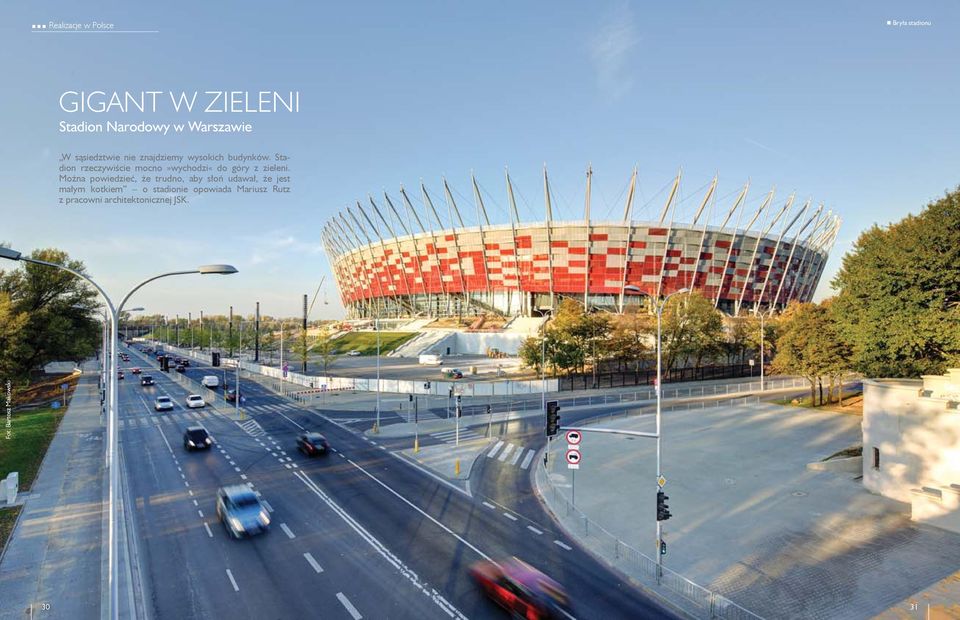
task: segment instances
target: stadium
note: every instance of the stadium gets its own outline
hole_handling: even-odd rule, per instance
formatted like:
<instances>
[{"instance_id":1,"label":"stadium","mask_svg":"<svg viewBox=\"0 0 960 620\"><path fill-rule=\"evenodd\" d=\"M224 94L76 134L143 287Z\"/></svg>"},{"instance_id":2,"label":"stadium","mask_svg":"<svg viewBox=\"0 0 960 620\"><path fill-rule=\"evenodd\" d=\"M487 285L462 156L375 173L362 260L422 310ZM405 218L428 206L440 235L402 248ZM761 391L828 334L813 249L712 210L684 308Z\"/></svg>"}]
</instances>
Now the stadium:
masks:
<instances>
[{"instance_id":1,"label":"stadium","mask_svg":"<svg viewBox=\"0 0 960 620\"><path fill-rule=\"evenodd\" d=\"M549 315L562 298L573 298L592 311L622 312L650 307L651 301L685 288L697 291L729 315L780 310L793 300L811 300L840 226L840 218L809 200L797 200L794 194L779 200L772 189L748 201L750 182L729 192L726 197L717 197L717 178L686 198L679 200L681 173L662 189L648 222L636 220L637 171L624 188L623 217L615 221L590 219L592 169L587 171L583 219L554 220L555 196L544 168L542 196L544 217L538 221L523 221L518 210L515 187L508 173L504 184L506 223L491 223L487 206L494 198L471 177L474 223L468 226L463 219L464 198L443 179L441 191L431 194L422 182L416 193L400 187L399 194L357 203L326 222L323 240L343 304L351 318L436 317L491 313L508 317Z\"/></svg>"}]
</instances>

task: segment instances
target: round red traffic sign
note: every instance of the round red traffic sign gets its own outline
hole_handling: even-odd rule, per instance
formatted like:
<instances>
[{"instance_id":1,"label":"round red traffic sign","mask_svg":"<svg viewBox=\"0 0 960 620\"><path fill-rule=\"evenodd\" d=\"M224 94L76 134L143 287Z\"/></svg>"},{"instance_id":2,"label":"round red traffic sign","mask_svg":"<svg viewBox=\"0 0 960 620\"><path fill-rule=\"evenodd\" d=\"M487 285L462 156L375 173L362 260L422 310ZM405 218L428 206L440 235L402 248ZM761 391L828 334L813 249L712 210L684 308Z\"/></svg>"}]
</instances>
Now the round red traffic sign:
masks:
<instances>
[{"instance_id":1,"label":"round red traffic sign","mask_svg":"<svg viewBox=\"0 0 960 620\"><path fill-rule=\"evenodd\" d=\"M568 444L573 445L578 445L582 439L582 435L580 431L574 430L570 430L566 432L566 439Z\"/></svg>"},{"instance_id":2,"label":"round red traffic sign","mask_svg":"<svg viewBox=\"0 0 960 620\"><path fill-rule=\"evenodd\" d=\"M579 463L581 459L581 454L579 450L572 449L567 451L565 456L568 463L574 465Z\"/></svg>"}]
</instances>

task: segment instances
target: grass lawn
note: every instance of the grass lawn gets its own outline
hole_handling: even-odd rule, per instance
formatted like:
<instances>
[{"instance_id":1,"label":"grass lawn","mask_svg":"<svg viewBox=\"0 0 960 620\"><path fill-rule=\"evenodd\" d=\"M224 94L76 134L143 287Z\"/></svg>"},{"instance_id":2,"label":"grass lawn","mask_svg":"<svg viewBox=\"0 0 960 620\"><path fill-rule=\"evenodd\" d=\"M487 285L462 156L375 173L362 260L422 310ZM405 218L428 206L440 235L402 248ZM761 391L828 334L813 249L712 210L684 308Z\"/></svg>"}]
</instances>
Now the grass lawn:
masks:
<instances>
[{"instance_id":1,"label":"grass lawn","mask_svg":"<svg viewBox=\"0 0 960 620\"><path fill-rule=\"evenodd\" d=\"M843 402L844 406L841 408L837 402L827 403L813 407L811 405L811 400L808 395L802 398L786 399L781 399L774 401L777 404L788 406L797 406L807 408L812 408L824 411L830 411L844 413L853 413L862 414L862 392L844 392Z\"/></svg>"},{"instance_id":2,"label":"grass lawn","mask_svg":"<svg viewBox=\"0 0 960 620\"><path fill-rule=\"evenodd\" d=\"M16 522L17 517L22 507L23 506L16 506L12 508L6 508L0 509L0 551L2 551L9 537Z\"/></svg>"},{"instance_id":3,"label":"grass lawn","mask_svg":"<svg viewBox=\"0 0 960 620\"><path fill-rule=\"evenodd\" d=\"M19 485L21 490L28 490L34 480L51 441L63 416L64 409L41 408L13 413L11 428L2 430L4 434L0 436L0 478L4 478L12 471L19 471ZM5 434L8 429L12 433L9 439Z\"/></svg>"},{"instance_id":4,"label":"grass lawn","mask_svg":"<svg viewBox=\"0 0 960 620\"><path fill-rule=\"evenodd\" d=\"M344 354L351 350L357 350L363 355L376 355L377 349L377 332L351 332L332 341L335 353ZM381 354L385 354L395 349L419 334L415 332L380 332L380 348Z\"/></svg>"}]
</instances>

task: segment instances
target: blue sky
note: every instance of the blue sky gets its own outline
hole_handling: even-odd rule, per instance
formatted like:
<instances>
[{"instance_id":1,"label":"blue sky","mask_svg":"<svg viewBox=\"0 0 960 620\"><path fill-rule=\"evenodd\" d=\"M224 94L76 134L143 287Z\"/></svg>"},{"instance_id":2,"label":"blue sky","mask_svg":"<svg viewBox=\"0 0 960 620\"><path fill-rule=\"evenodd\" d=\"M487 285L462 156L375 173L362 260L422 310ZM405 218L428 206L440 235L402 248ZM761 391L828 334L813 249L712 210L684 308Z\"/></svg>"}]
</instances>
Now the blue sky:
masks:
<instances>
[{"instance_id":1,"label":"blue sky","mask_svg":"<svg viewBox=\"0 0 960 620\"><path fill-rule=\"evenodd\" d=\"M636 218L653 219L662 205L661 190L682 166L684 175L678 218L695 210L701 189L719 172L717 214L749 177L752 205L775 183L779 202L792 192L836 210L845 220L817 296L824 297L841 256L864 228L900 219L960 183L960 117L957 113L960 5L949 2L682 3L572 2L405 2L227 4L161 3L7 3L0 11L0 51L4 76L0 170L3 180L0 239L23 251L55 245L87 263L90 273L117 296L152 273L210 262L233 262L242 272L234 277L160 281L137 296L137 304L160 313L251 311L258 299L265 314L295 315L303 292L312 294L330 267L319 243L322 226L338 209L386 190L396 199L400 183L414 189L422 177L437 198L445 174L467 214L473 212L469 176L473 170L485 190L492 219L507 221L503 169L507 165L521 194L521 217L542 218L541 168L549 166L557 220L582 217L585 166L594 168L593 214L601 220L621 217L623 192L633 165L641 171ZM105 151L282 151L292 156L296 193L272 200L203 198L187 208L125 207L66 209L55 204L57 153ZM62 135L56 132L62 90L300 90L301 113L254 118L255 135L169 137ZM158 34L34 34L29 24L94 19ZM326 285L329 305L316 308L313 318L341 315L336 289ZM888 27L887 20L929 20L930 27Z\"/></svg>"}]
</instances>

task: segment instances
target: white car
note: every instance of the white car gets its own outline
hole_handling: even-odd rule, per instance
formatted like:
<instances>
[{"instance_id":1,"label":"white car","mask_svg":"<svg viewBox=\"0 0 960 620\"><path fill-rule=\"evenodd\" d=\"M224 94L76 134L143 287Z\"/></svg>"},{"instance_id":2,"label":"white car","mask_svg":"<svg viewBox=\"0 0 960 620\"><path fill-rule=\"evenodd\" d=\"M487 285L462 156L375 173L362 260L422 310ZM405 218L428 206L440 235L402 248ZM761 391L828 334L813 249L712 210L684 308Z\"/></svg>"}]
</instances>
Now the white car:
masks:
<instances>
[{"instance_id":1,"label":"white car","mask_svg":"<svg viewBox=\"0 0 960 620\"><path fill-rule=\"evenodd\" d=\"M155 399L154 407L156 411L165 411L174 409L174 404L170 397L164 396L160 396Z\"/></svg>"},{"instance_id":2,"label":"white car","mask_svg":"<svg viewBox=\"0 0 960 620\"><path fill-rule=\"evenodd\" d=\"M215 375L207 375L202 378L201 383L204 387L214 389L219 387L219 378Z\"/></svg>"},{"instance_id":3,"label":"white car","mask_svg":"<svg viewBox=\"0 0 960 620\"><path fill-rule=\"evenodd\" d=\"M349 350L346 355L349 356L359 356L361 355L360 351L356 350Z\"/></svg>"},{"instance_id":4,"label":"white car","mask_svg":"<svg viewBox=\"0 0 960 620\"><path fill-rule=\"evenodd\" d=\"M186 400L186 404L188 408L200 408L205 407L206 404L203 398L199 395L189 395Z\"/></svg>"}]
</instances>

